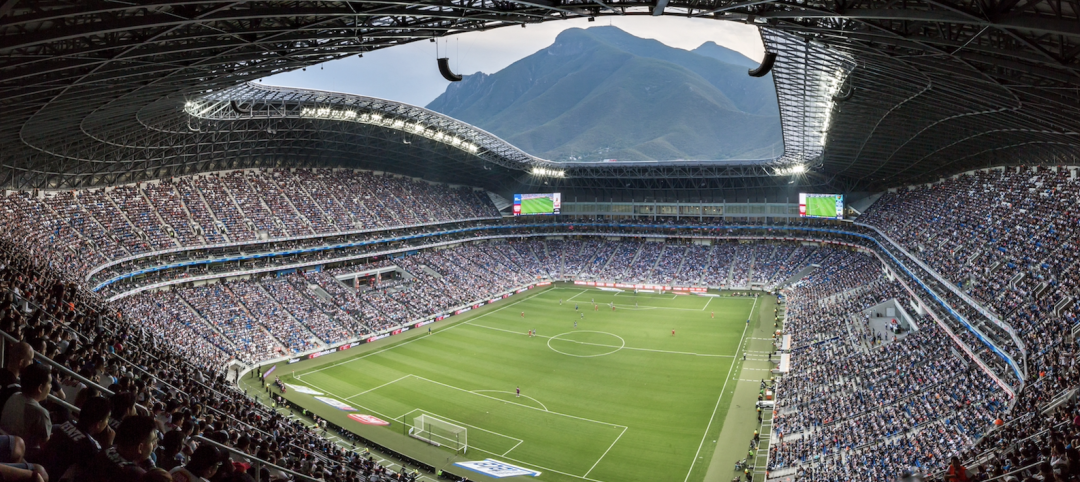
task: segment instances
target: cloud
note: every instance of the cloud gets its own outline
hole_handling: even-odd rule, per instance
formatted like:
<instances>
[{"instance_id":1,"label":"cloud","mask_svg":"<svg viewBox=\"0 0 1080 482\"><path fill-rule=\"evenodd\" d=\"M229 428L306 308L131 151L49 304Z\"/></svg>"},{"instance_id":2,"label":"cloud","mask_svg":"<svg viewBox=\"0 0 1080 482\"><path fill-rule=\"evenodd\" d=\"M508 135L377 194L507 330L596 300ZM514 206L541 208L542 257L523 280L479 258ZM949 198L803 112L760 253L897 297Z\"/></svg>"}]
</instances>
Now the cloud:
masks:
<instances>
[{"instance_id":1,"label":"cloud","mask_svg":"<svg viewBox=\"0 0 1080 482\"><path fill-rule=\"evenodd\" d=\"M355 56L314 67L275 75L264 79L265 84L306 88L356 94L388 99L424 106L444 91L448 83L438 74L435 55L449 57L452 70L463 75L478 72L493 73L552 44L559 33L569 28L613 25L639 37L655 39L670 46L690 50L710 40L739 52L758 62L765 53L756 27L727 21L673 17L627 16L598 18L595 22L579 19L530 25L526 28L507 27L452 36L435 43L422 41L368 53L361 58Z\"/></svg>"}]
</instances>

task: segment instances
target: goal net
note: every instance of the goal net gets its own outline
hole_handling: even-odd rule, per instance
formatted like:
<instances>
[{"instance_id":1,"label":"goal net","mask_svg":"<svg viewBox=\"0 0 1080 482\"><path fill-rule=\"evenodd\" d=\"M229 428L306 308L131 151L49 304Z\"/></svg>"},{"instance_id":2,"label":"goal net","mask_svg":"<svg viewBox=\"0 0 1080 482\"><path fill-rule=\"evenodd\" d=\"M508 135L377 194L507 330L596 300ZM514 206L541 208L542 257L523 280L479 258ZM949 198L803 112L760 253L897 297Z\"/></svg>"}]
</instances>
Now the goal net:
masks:
<instances>
[{"instance_id":1,"label":"goal net","mask_svg":"<svg viewBox=\"0 0 1080 482\"><path fill-rule=\"evenodd\" d=\"M467 429L447 421L425 414L421 414L413 419L413 423L409 431L411 436L437 446L445 446L457 452L465 453L468 446Z\"/></svg>"}]
</instances>

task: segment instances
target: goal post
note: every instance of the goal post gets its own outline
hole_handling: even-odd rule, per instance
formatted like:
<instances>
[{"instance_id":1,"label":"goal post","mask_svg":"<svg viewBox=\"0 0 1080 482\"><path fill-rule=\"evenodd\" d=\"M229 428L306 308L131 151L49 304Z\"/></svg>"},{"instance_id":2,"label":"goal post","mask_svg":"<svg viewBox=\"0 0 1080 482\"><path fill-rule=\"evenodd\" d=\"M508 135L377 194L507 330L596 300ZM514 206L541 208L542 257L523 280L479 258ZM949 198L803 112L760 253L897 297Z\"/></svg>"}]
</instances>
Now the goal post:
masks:
<instances>
[{"instance_id":1,"label":"goal post","mask_svg":"<svg viewBox=\"0 0 1080 482\"><path fill-rule=\"evenodd\" d=\"M414 418L409 430L410 436L437 446L445 446L456 452L466 453L468 445L467 428L463 427L442 419L422 413Z\"/></svg>"}]
</instances>

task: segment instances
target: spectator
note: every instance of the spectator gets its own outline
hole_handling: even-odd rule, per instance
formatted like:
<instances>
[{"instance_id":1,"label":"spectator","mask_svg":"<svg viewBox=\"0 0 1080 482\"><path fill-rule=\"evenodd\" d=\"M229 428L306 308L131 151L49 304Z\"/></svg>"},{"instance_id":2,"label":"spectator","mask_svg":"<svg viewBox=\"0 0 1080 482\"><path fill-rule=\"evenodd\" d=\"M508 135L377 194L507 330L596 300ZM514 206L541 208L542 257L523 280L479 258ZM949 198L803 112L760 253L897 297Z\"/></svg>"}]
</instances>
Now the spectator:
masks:
<instances>
[{"instance_id":1,"label":"spectator","mask_svg":"<svg viewBox=\"0 0 1080 482\"><path fill-rule=\"evenodd\" d=\"M109 420L112 407L110 401L103 397L94 397L89 399L81 406L78 423L66 422L54 427L54 432L44 451L43 462L48 472L58 479L64 476L70 468L74 472L69 476L75 480L80 480L89 464L104 447L111 446L115 433L109 426Z\"/></svg>"},{"instance_id":2,"label":"spectator","mask_svg":"<svg viewBox=\"0 0 1080 482\"><path fill-rule=\"evenodd\" d=\"M50 414L40 403L46 399L51 390L52 378L52 371L48 365L40 364L33 364L21 371L21 392L14 394L5 404L0 419L0 427L9 434L24 438L28 452L39 450L48 442L52 429Z\"/></svg>"},{"instance_id":3,"label":"spectator","mask_svg":"<svg viewBox=\"0 0 1080 482\"><path fill-rule=\"evenodd\" d=\"M154 467L151 457L158 443L158 435L153 418L146 416L134 416L126 418L116 431L114 445L99 453L91 463L87 480L91 482L138 482L146 472Z\"/></svg>"},{"instance_id":4,"label":"spectator","mask_svg":"<svg viewBox=\"0 0 1080 482\"><path fill-rule=\"evenodd\" d=\"M183 452L184 447L185 435L181 430L173 430L166 433L158 449L156 460L159 467L169 471L174 468L185 464L187 459Z\"/></svg>"},{"instance_id":5,"label":"spectator","mask_svg":"<svg viewBox=\"0 0 1080 482\"><path fill-rule=\"evenodd\" d=\"M176 467L170 471L174 481L179 482L207 482L217 473L223 462L228 460L227 454L224 454L214 446L206 444L196 449L192 456L190 461L182 467Z\"/></svg>"},{"instance_id":6,"label":"spectator","mask_svg":"<svg viewBox=\"0 0 1080 482\"><path fill-rule=\"evenodd\" d=\"M23 342L18 342L10 350L8 354L7 365L0 373L0 393L0 408L4 405L10 396L21 391L20 382L20 377L21 371L33 363L34 351L30 344Z\"/></svg>"},{"instance_id":7,"label":"spectator","mask_svg":"<svg viewBox=\"0 0 1080 482\"><path fill-rule=\"evenodd\" d=\"M958 457L954 456L950 459L950 463L946 472L945 479L946 482L968 482L967 468L962 465Z\"/></svg>"}]
</instances>

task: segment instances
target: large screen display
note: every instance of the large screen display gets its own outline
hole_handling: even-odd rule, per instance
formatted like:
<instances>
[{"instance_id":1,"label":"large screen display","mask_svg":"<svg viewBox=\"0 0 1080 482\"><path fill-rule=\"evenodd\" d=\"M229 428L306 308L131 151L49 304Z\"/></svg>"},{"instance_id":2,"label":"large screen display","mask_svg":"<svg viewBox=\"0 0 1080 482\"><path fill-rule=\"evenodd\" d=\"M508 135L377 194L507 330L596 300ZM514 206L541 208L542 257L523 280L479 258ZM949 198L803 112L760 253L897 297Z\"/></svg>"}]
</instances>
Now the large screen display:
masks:
<instances>
[{"instance_id":1,"label":"large screen display","mask_svg":"<svg viewBox=\"0 0 1080 482\"><path fill-rule=\"evenodd\" d=\"M514 194L514 201L513 212L515 216L524 215L545 215L560 214L561 206L561 193L544 193L542 194Z\"/></svg>"},{"instance_id":2,"label":"large screen display","mask_svg":"<svg viewBox=\"0 0 1080 482\"><path fill-rule=\"evenodd\" d=\"M844 206L843 195L839 194L827 194L799 193L799 212L801 217L812 217L842 219Z\"/></svg>"}]
</instances>

